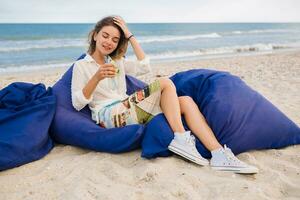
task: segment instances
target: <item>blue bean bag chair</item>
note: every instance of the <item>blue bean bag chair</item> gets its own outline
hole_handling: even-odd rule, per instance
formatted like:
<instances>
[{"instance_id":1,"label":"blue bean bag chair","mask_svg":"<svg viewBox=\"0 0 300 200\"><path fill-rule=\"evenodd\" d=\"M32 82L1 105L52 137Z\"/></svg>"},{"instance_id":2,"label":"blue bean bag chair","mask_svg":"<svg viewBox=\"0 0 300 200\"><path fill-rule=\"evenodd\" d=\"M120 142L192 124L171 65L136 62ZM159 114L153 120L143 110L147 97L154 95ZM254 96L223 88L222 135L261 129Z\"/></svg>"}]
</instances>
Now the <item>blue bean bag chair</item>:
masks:
<instances>
[{"instance_id":1,"label":"blue bean bag chair","mask_svg":"<svg viewBox=\"0 0 300 200\"><path fill-rule=\"evenodd\" d=\"M48 133L50 125L54 116L56 104L56 99L50 87L46 90L44 84L36 84L36 85L29 83L15 82L0 91L0 170L3 170L11 168L39 159L47 154L53 148L53 143Z\"/></svg>"},{"instance_id":2,"label":"blue bean bag chair","mask_svg":"<svg viewBox=\"0 0 300 200\"><path fill-rule=\"evenodd\" d=\"M236 154L251 150L277 148L285 147L291 145L300 144L300 128L271 103L261 95L245 84L239 77L231 75L230 73L210 70L201 69L199 70L192 70L178 73L170 78L176 86L178 96L191 96L196 103L221 144L227 144L232 150ZM153 158L159 156L167 156L171 153L166 148L173 138L173 134L170 128L166 123L165 117L161 114L152 119L147 126L142 144L142 156L148 158ZM198 139L196 143L198 151L206 158L210 158L211 154ZM184 123L187 129L186 123Z\"/></svg>"},{"instance_id":3,"label":"blue bean bag chair","mask_svg":"<svg viewBox=\"0 0 300 200\"><path fill-rule=\"evenodd\" d=\"M125 127L108 129L103 128L96 124L91 118L91 112L88 105L79 112L73 108L71 101L71 83L73 66L72 65L63 76L53 87L53 91L57 98L57 104L56 111L50 131L52 137L56 142L80 147L98 151L114 153L126 152L140 147L144 131L144 125L129 125ZM139 89L143 88L146 84L132 77L128 76L126 77L127 87L127 93L130 94ZM84 54L77 59L85 58L85 54Z\"/></svg>"}]
</instances>

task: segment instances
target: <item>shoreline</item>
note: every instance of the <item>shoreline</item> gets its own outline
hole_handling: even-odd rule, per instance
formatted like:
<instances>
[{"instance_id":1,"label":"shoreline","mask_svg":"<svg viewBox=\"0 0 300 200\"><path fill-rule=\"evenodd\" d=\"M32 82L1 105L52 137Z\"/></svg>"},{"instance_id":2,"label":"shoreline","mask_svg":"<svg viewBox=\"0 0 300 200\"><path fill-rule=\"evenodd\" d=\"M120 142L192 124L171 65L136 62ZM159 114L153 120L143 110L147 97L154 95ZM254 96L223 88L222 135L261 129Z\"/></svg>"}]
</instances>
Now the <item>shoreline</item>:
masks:
<instances>
[{"instance_id":1,"label":"shoreline","mask_svg":"<svg viewBox=\"0 0 300 200\"><path fill-rule=\"evenodd\" d=\"M185 58L172 58L164 60L156 60L151 62L151 65L155 65L167 63L186 62L192 62L190 61L196 62L210 60L216 60L229 58L243 57L262 56L266 55L287 54L300 52L300 48L293 48L291 49L279 49L271 51L264 51L242 52L234 54L220 54L208 55L196 56ZM73 63L71 62L68 66L60 67L50 67L34 69L21 71L3 72L0 73L0 77L5 76L10 76L22 74L27 74L40 72L41 70L45 70L46 73L50 73L55 71L59 71L68 69Z\"/></svg>"}]
</instances>

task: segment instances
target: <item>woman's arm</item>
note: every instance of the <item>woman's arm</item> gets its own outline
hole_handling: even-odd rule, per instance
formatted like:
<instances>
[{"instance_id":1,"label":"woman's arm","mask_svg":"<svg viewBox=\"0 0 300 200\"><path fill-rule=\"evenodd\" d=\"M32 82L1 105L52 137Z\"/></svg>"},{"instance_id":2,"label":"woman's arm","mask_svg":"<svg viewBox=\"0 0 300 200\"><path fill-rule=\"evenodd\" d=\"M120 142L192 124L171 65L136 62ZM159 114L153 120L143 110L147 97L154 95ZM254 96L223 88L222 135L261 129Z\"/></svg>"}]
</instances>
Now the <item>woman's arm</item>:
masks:
<instances>
[{"instance_id":1,"label":"woman's arm","mask_svg":"<svg viewBox=\"0 0 300 200\"><path fill-rule=\"evenodd\" d=\"M143 50L137 40L133 35L131 38L130 36L129 42L130 42L136 56L138 60L143 60L145 58L145 54Z\"/></svg>"},{"instance_id":2,"label":"woman's arm","mask_svg":"<svg viewBox=\"0 0 300 200\"><path fill-rule=\"evenodd\" d=\"M83 95L84 95L86 99L91 99L89 98L93 95L92 94L94 91L100 80L97 75L97 72L88 82L85 87L84 87L82 91L83 91Z\"/></svg>"},{"instance_id":3,"label":"woman's arm","mask_svg":"<svg viewBox=\"0 0 300 200\"><path fill-rule=\"evenodd\" d=\"M131 37L131 35L133 35L128 28L125 22L122 18L118 17L114 17L114 22L122 29L124 33L126 38L129 38L130 36L129 42L130 42L136 56L138 60L143 60L145 58L145 54L143 50L138 42L134 36Z\"/></svg>"}]
</instances>

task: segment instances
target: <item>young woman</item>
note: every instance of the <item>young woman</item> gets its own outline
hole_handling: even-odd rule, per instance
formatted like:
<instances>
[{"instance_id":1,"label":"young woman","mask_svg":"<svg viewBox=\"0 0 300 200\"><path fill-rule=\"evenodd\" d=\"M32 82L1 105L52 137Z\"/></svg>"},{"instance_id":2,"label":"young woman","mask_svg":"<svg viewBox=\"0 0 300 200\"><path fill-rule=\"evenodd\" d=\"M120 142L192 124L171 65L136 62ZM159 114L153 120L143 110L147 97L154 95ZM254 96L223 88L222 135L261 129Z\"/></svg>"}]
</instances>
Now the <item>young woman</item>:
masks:
<instances>
[{"instance_id":1,"label":"young woman","mask_svg":"<svg viewBox=\"0 0 300 200\"><path fill-rule=\"evenodd\" d=\"M130 124L147 123L151 118L159 113L163 112L170 126L174 133L174 138L168 146L169 150L200 165L209 165L208 161L200 155L195 146L195 137L185 130L181 118L183 114L190 129L200 140L207 149L211 151L212 157L210 164L213 169L233 171L239 173L257 173L258 169L243 162L237 159L228 147L223 148L206 122L198 107L190 96L177 96L176 89L172 81L167 78L161 78L148 85L143 89L129 96L126 95L126 83L125 74L129 74L135 76L151 72L149 59L145 54L134 35L130 31L122 18L117 16L110 16L104 18L98 22L90 33L89 38L90 45L86 57L75 62L73 70L72 84L71 88L72 92L72 103L75 109L79 111L88 104L92 112L92 118L96 123L105 128L122 127ZM130 43L137 58L137 61L129 61L124 58L128 43Z\"/></svg>"}]
</instances>

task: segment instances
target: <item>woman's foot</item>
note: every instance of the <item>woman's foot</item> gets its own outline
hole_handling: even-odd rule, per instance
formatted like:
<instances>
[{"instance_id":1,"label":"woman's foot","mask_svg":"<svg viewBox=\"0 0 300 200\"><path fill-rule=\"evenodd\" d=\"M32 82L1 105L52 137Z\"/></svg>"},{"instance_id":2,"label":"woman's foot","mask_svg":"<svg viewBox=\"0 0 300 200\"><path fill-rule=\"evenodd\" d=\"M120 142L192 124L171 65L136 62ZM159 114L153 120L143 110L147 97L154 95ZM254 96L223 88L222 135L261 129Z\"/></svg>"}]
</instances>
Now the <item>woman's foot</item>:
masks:
<instances>
[{"instance_id":1,"label":"woman's foot","mask_svg":"<svg viewBox=\"0 0 300 200\"><path fill-rule=\"evenodd\" d=\"M224 145L224 148L222 148L212 151L212 157L210 161L210 166L211 164L212 169L224 171L231 171L236 173L245 174L253 174L258 173L259 169L255 167L247 164L241 161L232 153L231 149Z\"/></svg>"},{"instance_id":2,"label":"woman's foot","mask_svg":"<svg viewBox=\"0 0 300 200\"><path fill-rule=\"evenodd\" d=\"M175 132L174 134L174 138L171 142L168 147L168 149L174 153L183 157L197 164L202 165L208 165L209 163L207 159L203 158L197 150L196 148L195 141L195 137L189 133L191 132L189 131L187 131L183 133L179 133Z\"/></svg>"}]
</instances>

